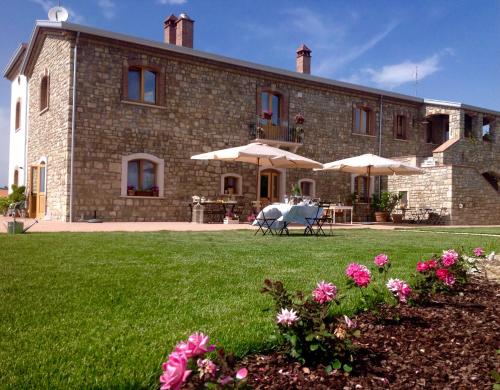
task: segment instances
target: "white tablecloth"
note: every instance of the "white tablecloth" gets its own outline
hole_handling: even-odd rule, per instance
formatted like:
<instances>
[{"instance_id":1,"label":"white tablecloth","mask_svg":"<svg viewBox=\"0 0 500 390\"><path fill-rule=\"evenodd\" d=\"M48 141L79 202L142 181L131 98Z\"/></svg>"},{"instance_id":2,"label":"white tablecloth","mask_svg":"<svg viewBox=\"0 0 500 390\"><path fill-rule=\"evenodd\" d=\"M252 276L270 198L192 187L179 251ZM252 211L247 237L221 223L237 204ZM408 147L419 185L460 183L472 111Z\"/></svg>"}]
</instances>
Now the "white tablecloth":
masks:
<instances>
[{"instance_id":1,"label":"white tablecloth","mask_svg":"<svg viewBox=\"0 0 500 390\"><path fill-rule=\"evenodd\" d=\"M280 229L284 226L284 222L301 224L307 226L306 218L313 218L321 216L323 212L322 208L318 206L306 204L304 205L295 205L283 204L273 204L266 207L260 212L253 224L255 227L260 225L264 222L258 219L262 218L262 212L267 217L265 218L277 219L272 225L272 229Z\"/></svg>"}]
</instances>

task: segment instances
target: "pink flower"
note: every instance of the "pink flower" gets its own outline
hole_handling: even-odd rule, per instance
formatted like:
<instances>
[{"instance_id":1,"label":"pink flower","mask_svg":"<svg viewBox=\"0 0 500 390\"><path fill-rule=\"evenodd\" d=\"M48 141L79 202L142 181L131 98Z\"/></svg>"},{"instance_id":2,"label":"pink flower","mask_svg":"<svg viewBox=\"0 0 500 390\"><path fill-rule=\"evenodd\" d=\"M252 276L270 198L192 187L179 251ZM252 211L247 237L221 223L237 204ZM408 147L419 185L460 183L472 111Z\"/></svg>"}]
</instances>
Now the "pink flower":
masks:
<instances>
[{"instance_id":1,"label":"pink flower","mask_svg":"<svg viewBox=\"0 0 500 390\"><path fill-rule=\"evenodd\" d=\"M442 281L442 282L448 286L452 286L455 282L455 278L454 276L449 270L445 268L441 268L441 269L436 270L436 277Z\"/></svg>"},{"instance_id":2,"label":"pink flower","mask_svg":"<svg viewBox=\"0 0 500 390\"><path fill-rule=\"evenodd\" d=\"M231 376L225 376L221 378L220 377L219 383L223 386L224 386L230 383L233 379Z\"/></svg>"},{"instance_id":3,"label":"pink flower","mask_svg":"<svg viewBox=\"0 0 500 390\"><path fill-rule=\"evenodd\" d=\"M177 345L175 349L176 352L184 354L188 359L193 358L191 357L201 356L210 351L213 351L214 346L208 346L209 337L200 332L196 332L188 337L187 342L182 342Z\"/></svg>"},{"instance_id":4,"label":"pink flower","mask_svg":"<svg viewBox=\"0 0 500 390\"><path fill-rule=\"evenodd\" d=\"M346 275L352 279L357 286L362 288L367 286L370 282L371 278L371 274L367 267L363 265L355 263L350 263L346 270Z\"/></svg>"},{"instance_id":5,"label":"pink flower","mask_svg":"<svg viewBox=\"0 0 500 390\"><path fill-rule=\"evenodd\" d=\"M210 377L214 377L217 370L217 367L214 362L209 359L198 359L197 361L197 365L199 368L200 374L200 378L202 378L205 376Z\"/></svg>"},{"instance_id":6,"label":"pink flower","mask_svg":"<svg viewBox=\"0 0 500 390\"><path fill-rule=\"evenodd\" d=\"M388 262L388 256L385 254L382 253L374 257L374 263L379 267L384 267Z\"/></svg>"},{"instance_id":7,"label":"pink flower","mask_svg":"<svg viewBox=\"0 0 500 390\"><path fill-rule=\"evenodd\" d=\"M478 247L474 249L473 252L476 257L480 257L484 255L485 252L484 252L483 248L479 247Z\"/></svg>"},{"instance_id":8,"label":"pink flower","mask_svg":"<svg viewBox=\"0 0 500 390\"><path fill-rule=\"evenodd\" d=\"M426 262L428 269L432 269L437 268L437 264L438 265L436 260L431 259Z\"/></svg>"},{"instance_id":9,"label":"pink flower","mask_svg":"<svg viewBox=\"0 0 500 390\"><path fill-rule=\"evenodd\" d=\"M160 376L161 390L176 390L180 389L182 385L190 374L191 372L190 370L186 370L187 366L187 358L183 353L173 352L169 357L168 361L163 364L163 375Z\"/></svg>"},{"instance_id":10,"label":"pink flower","mask_svg":"<svg viewBox=\"0 0 500 390\"><path fill-rule=\"evenodd\" d=\"M295 322L299 320L299 318L296 313L293 309L289 310L285 308L282 308L280 313L277 316L277 323L280 324L284 325L289 326L293 325Z\"/></svg>"},{"instance_id":11,"label":"pink flower","mask_svg":"<svg viewBox=\"0 0 500 390\"><path fill-rule=\"evenodd\" d=\"M393 294L401 303L406 303L408 297L411 293L411 289L409 285L405 282L401 280L397 279L389 279L389 280L386 285L387 287Z\"/></svg>"},{"instance_id":12,"label":"pink flower","mask_svg":"<svg viewBox=\"0 0 500 390\"><path fill-rule=\"evenodd\" d=\"M451 249L447 251L443 251L443 254L441 258L442 260L443 265L447 267L452 266L457 260L459 256L457 252Z\"/></svg>"},{"instance_id":13,"label":"pink flower","mask_svg":"<svg viewBox=\"0 0 500 390\"><path fill-rule=\"evenodd\" d=\"M345 315L344 316L344 320L348 328L352 328L356 327L356 326L355 322L350 319L350 318Z\"/></svg>"},{"instance_id":14,"label":"pink flower","mask_svg":"<svg viewBox=\"0 0 500 390\"><path fill-rule=\"evenodd\" d=\"M322 281L318 283L317 282L317 287L313 292L314 300L319 303L321 304L332 301L335 297L337 292L337 288L333 284L325 282L326 281Z\"/></svg>"},{"instance_id":15,"label":"pink flower","mask_svg":"<svg viewBox=\"0 0 500 390\"><path fill-rule=\"evenodd\" d=\"M417 268L416 268L418 272L424 272L430 269L427 262L418 262L417 264Z\"/></svg>"},{"instance_id":16,"label":"pink flower","mask_svg":"<svg viewBox=\"0 0 500 390\"><path fill-rule=\"evenodd\" d=\"M241 369L237 371L236 376L237 379L240 380L244 379L246 378L248 374L248 370L245 368L241 368Z\"/></svg>"}]
</instances>

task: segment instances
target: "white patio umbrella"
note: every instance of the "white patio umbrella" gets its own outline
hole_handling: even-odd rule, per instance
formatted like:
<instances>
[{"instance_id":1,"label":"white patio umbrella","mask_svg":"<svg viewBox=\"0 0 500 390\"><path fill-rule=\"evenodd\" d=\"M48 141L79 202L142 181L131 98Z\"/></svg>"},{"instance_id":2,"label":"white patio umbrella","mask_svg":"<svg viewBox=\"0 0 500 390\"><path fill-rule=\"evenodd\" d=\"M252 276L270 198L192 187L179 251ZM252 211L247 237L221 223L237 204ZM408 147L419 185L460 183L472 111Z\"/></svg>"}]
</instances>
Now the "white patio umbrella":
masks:
<instances>
[{"instance_id":1,"label":"white patio umbrella","mask_svg":"<svg viewBox=\"0 0 500 390\"><path fill-rule=\"evenodd\" d=\"M418 168L391 159L385 158L372 154L364 154L359 156L344 159L331 162L323 165L323 168L315 170L328 170L340 172L355 173L362 175L366 175L368 178L368 195L370 199L370 176L372 175L377 176L394 175L407 175L422 174L423 172Z\"/></svg>"},{"instance_id":2,"label":"white patio umbrella","mask_svg":"<svg viewBox=\"0 0 500 390\"><path fill-rule=\"evenodd\" d=\"M217 160L233 162L236 161L254 164L258 166L265 166L283 168L307 168L311 169L324 167L321 163L282 149L277 148L261 143L252 143L242 146L219 150L192 156L191 159L200 160ZM261 199L258 190L259 171L257 169L257 200Z\"/></svg>"}]
</instances>

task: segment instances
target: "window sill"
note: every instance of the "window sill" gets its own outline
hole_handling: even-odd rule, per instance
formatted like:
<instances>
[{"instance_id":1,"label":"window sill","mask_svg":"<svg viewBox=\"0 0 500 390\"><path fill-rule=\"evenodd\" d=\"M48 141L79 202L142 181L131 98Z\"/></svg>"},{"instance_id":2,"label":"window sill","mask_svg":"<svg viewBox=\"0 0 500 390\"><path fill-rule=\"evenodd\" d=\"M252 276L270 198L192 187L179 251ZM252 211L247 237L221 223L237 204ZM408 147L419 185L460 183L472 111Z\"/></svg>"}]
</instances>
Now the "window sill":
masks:
<instances>
[{"instance_id":1,"label":"window sill","mask_svg":"<svg viewBox=\"0 0 500 390\"><path fill-rule=\"evenodd\" d=\"M121 103L123 103L138 106L151 108L166 109L166 107L156 104L140 102L127 100L121 100Z\"/></svg>"},{"instance_id":2,"label":"window sill","mask_svg":"<svg viewBox=\"0 0 500 390\"><path fill-rule=\"evenodd\" d=\"M41 115L45 113L49 110L49 107L47 107L45 108L39 112L39 115Z\"/></svg>"},{"instance_id":3,"label":"window sill","mask_svg":"<svg viewBox=\"0 0 500 390\"><path fill-rule=\"evenodd\" d=\"M350 133L353 135L364 137L377 138L377 136L376 135L366 134L359 133L353 132Z\"/></svg>"},{"instance_id":4,"label":"window sill","mask_svg":"<svg viewBox=\"0 0 500 390\"><path fill-rule=\"evenodd\" d=\"M397 138L392 138L396 141L410 142L411 141L407 139Z\"/></svg>"},{"instance_id":5,"label":"window sill","mask_svg":"<svg viewBox=\"0 0 500 390\"><path fill-rule=\"evenodd\" d=\"M132 199L167 199L163 196L135 196L122 195L119 197L123 198Z\"/></svg>"}]
</instances>

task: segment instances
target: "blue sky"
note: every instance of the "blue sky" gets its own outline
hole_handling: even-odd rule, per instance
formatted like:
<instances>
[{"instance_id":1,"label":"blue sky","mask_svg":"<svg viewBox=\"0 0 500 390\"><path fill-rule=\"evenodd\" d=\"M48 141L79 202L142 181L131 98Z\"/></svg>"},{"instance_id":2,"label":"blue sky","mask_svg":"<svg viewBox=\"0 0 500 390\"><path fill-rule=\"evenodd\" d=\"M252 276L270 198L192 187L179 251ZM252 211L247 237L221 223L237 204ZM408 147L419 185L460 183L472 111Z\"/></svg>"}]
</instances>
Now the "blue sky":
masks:
<instances>
[{"instance_id":1,"label":"blue sky","mask_svg":"<svg viewBox=\"0 0 500 390\"><path fill-rule=\"evenodd\" d=\"M303 42L312 50L312 74L415 95L415 68L418 67L419 80L417 94L421 97L454 101L500 110L500 44L500 0L452 0L386 1L364 0L337 1L323 0L309 1L275 0L62 0L60 4L70 10L70 21L154 40L162 40L162 22L168 15L186 12L195 20L195 32L194 45L196 49L292 70L295 66L295 49ZM0 62L4 68L20 42L28 40L36 19L47 19L47 9L57 4L57 0L12 0L3 2L0 17ZM10 83L4 79L0 83L0 186L7 183L8 145L8 127L10 100Z\"/></svg>"}]
</instances>

